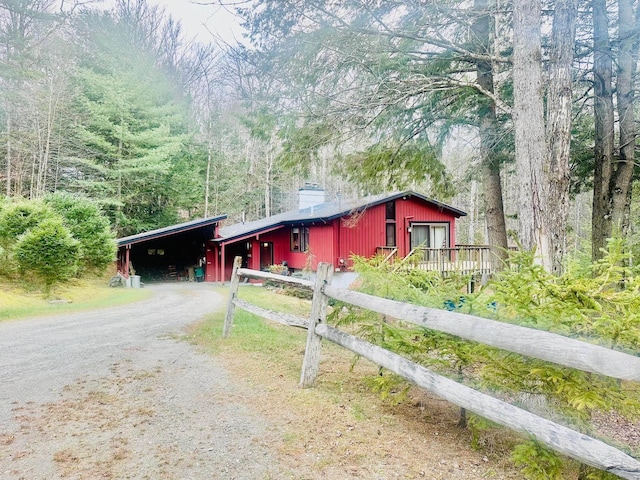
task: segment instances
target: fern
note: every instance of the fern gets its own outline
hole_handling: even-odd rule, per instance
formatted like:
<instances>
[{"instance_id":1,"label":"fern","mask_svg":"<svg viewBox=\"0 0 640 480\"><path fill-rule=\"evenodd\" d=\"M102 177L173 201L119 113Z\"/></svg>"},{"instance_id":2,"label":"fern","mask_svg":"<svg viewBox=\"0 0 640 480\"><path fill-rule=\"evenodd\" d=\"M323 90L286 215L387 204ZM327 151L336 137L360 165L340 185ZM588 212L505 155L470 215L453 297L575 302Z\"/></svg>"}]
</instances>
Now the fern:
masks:
<instances>
[{"instance_id":1,"label":"fern","mask_svg":"<svg viewBox=\"0 0 640 480\"><path fill-rule=\"evenodd\" d=\"M512 453L511 458L515 465L521 467L521 472L527 480L553 480L560 479L562 474L563 461L556 453L533 440L531 440L517 446Z\"/></svg>"}]
</instances>

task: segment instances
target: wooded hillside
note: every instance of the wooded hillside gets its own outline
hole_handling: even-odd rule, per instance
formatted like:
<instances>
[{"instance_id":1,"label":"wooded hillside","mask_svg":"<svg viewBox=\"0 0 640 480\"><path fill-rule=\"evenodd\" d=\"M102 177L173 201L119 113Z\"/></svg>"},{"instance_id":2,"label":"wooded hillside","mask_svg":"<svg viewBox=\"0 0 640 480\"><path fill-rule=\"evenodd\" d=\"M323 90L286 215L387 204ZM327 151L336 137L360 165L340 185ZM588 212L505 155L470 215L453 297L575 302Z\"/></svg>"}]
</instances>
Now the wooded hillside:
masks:
<instances>
[{"instance_id":1,"label":"wooded hillside","mask_svg":"<svg viewBox=\"0 0 640 480\"><path fill-rule=\"evenodd\" d=\"M635 124L633 113L638 42L636 4L629 0L495 3L488 0L438 2L435 6L416 0L397 2L255 1L251 8L222 0L212 2L234 11L247 33L238 45L199 41L166 11L145 0L117 0L113 7L51 0L0 0L0 187L7 197L37 198L57 190L79 193L100 201L119 237L197 217L227 213L231 220L261 218L296 206L296 192L306 180L321 183L331 200L410 186L469 212L468 221L460 226L459 242L492 245L494 254L504 258L510 232L527 248L536 247L541 262L549 271L562 272L567 252L593 246L592 259L599 259L607 238L620 233L636 243L634 216Z\"/></svg>"}]
</instances>

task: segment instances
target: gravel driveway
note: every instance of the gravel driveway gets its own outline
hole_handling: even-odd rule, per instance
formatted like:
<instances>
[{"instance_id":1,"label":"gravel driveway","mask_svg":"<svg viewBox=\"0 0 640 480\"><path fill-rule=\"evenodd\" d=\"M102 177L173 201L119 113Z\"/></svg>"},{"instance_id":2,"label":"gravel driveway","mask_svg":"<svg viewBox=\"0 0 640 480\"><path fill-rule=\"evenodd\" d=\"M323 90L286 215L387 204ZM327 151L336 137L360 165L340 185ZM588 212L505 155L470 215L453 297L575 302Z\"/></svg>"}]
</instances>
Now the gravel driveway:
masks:
<instances>
[{"instance_id":1,"label":"gravel driveway","mask_svg":"<svg viewBox=\"0 0 640 480\"><path fill-rule=\"evenodd\" d=\"M273 429L243 403L243 398L252 394L233 382L216 359L199 353L186 342L176 339L186 325L223 306L221 298L204 283L150 285L154 295L150 300L124 306L77 314L0 323L0 479L67 479L259 479L283 477L268 450Z\"/></svg>"}]
</instances>

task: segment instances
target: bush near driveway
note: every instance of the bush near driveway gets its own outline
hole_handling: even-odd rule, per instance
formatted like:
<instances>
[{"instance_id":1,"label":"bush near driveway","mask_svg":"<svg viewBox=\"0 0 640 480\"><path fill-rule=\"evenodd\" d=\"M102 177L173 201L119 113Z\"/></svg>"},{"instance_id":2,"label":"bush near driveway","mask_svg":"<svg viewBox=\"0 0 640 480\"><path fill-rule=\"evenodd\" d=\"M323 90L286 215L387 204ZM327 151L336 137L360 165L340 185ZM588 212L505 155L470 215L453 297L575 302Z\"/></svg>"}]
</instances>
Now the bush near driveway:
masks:
<instances>
[{"instance_id":1,"label":"bush near driveway","mask_svg":"<svg viewBox=\"0 0 640 480\"><path fill-rule=\"evenodd\" d=\"M79 258L79 242L72 237L70 232L58 218L50 218L41 222L21 236L15 248L15 254L20 274L27 277L34 276L44 283L45 293L49 293L52 286L73 276L77 270Z\"/></svg>"}]
</instances>

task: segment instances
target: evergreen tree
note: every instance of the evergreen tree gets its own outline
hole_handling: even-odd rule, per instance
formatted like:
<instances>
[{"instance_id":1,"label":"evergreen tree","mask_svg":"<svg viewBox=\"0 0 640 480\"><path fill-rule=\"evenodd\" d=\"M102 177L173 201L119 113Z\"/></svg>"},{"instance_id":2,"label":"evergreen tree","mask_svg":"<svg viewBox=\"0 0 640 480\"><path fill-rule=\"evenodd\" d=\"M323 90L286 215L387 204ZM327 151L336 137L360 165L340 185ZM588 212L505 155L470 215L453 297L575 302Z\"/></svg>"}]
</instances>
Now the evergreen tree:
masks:
<instances>
[{"instance_id":1,"label":"evergreen tree","mask_svg":"<svg viewBox=\"0 0 640 480\"><path fill-rule=\"evenodd\" d=\"M78 266L79 270L82 274L93 272L102 273L105 268L113 263L115 259L116 249L115 240L108 221L95 203L87 199L63 193L56 193L45 198L45 203L62 216L65 225L69 230L74 239L79 243L79 259Z\"/></svg>"},{"instance_id":2,"label":"evergreen tree","mask_svg":"<svg viewBox=\"0 0 640 480\"><path fill-rule=\"evenodd\" d=\"M186 145L190 138L184 101L164 73L155 66L154 60L147 52L132 50L131 33L125 29L108 14L85 14L82 26L88 37L84 50L87 56L81 64L76 78L78 93L76 108L80 115L74 133L81 148L75 160L78 174L70 186L100 200L104 205L119 235L129 234L162 226L175 222L185 192L177 187L190 186L189 182L174 182L176 172L194 175L194 171L180 166L180 161L189 161L189 152Z\"/></svg>"},{"instance_id":3,"label":"evergreen tree","mask_svg":"<svg viewBox=\"0 0 640 480\"><path fill-rule=\"evenodd\" d=\"M70 231L64 226L60 217L51 217L44 220L21 236L16 244L15 255L20 273L23 277L40 281L44 284L45 292L48 295L54 285L68 279L76 274L79 257L79 242L72 237Z\"/></svg>"}]
</instances>

